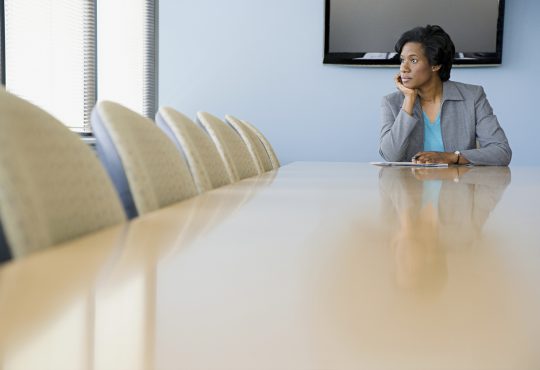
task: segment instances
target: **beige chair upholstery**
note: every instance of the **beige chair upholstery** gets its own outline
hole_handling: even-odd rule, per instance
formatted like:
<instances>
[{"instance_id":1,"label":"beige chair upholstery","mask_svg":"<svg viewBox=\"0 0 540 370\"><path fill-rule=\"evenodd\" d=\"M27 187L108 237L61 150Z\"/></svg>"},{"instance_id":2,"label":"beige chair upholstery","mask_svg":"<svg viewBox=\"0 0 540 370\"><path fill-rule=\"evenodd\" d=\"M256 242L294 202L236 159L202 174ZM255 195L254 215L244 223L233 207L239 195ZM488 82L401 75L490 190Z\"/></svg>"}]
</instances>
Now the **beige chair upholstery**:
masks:
<instances>
[{"instance_id":1,"label":"beige chair upholstery","mask_svg":"<svg viewBox=\"0 0 540 370\"><path fill-rule=\"evenodd\" d=\"M74 133L48 113L26 101L0 89L0 218L7 243L10 249L12 257L20 257L30 252L60 243L109 226L123 222L126 218L112 183L92 150Z\"/></svg>"},{"instance_id":2,"label":"beige chair upholstery","mask_svg":"<svg viewBox=\"0 0 540 370\"><path fill-rule=\"evenodd\" d=\"M249 122L245 120L242 120L243 123L252 130L253 130L259 139L263 144L271 161L274 170L280 167L280 163L270 143L267 139L258 128Z\"/></svg>"},{"instance_id":3,"label":"beige chair upholstery","mask_svg":"<svg viewBox=\"0 0 540 370\"><path fill-rule=\"evenodd\" d=\"M198 194L194 182L186 163L179 154L173 142L149 119L119 104L108 101L104 101L97 104L92 113L92 125L98 153L106 167L118 190L129 218L155 210Z\"/></svg>"},{"instance_id":4,"label":"beige chair upholstery","mask_svg":"<svg viewBox=\"0 0 540 370\"><path fill-rule=\"evenodd\" d=\"M225 185L230 184L231 182L223 161L214 143L203 129L190 119L181 113L169 107L161 107L156 116L156 122L161 129L168 135L181 151L184 155L187 161L199 193L200 193Z\"/></svg>"},{"instance_id":5,"label":"beige chair upholstery","mask_svg":"<svg viewBox=\"0 0 540 370\"><path fill-rule=\"evenodd\" d=\"M244 123L242 121L231 115L226 115L225 117L227 122L236 130L246 145L250 154L255 162L260 173L272 170L273 166L269 156L263 144L258 137L255 132Z\"/></svg>"},{"instance_id":6,"label":"beige chair upholstery","mask_svg":"<svg viewBox=\"0 0 540 370\"><path fill-rule=\"evenodd\" d=\"M247 147L234 129L218 118L206 112L197 112L197 118L199 123L208 133L214 142L219 152L225 163L228 174L233 182L238 180L257 175L258 171L255 163L249 153Z\"/></svg>"}]
</instances>

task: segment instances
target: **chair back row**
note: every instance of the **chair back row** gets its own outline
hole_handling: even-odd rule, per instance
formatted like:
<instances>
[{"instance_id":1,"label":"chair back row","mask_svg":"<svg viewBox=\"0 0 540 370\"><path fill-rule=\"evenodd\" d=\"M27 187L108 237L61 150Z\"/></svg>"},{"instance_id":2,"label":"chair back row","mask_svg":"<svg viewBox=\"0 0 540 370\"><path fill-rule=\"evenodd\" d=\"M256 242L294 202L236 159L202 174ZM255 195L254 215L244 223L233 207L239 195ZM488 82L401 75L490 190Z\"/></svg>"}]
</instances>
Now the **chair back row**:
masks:
<instances>
[{"instance_id":1,"label":"chair back row","mask_svg":"<svg viewBox=\"0 0 540 370\"><path fill-rule=\"evenodd\" d=\"M227 115L228 124L207 113L198 112L197 123L172 108L162 107L156 116L156 123L116 103L105 101L97 104L92 114L92 128L96 138L99 161L94 152L63 124L46 112L30 103L0 89L0 260L22 256L32 251L60 243L126 220L180 201L206 191L279 167L275 154L269 151L257 131L246 122Z\"/></svg>"}]
</instances>

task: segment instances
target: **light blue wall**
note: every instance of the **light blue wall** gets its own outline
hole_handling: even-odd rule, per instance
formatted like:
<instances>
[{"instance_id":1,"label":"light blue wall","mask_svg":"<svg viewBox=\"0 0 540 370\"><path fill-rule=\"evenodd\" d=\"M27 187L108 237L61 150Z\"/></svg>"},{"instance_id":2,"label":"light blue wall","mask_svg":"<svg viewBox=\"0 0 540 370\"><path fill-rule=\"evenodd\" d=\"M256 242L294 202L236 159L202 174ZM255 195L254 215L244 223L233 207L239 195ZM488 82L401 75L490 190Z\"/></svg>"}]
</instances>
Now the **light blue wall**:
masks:
<instances>
[{"instance_id":1,"label":"light blue wall","mask_svg":"<svg viewBox=\"0 0 540 370\"><path fill-rule=\"evenodd\" d=\"M324 21L324 0L196 0L160 0L159 104L171 106L193 117L196 111L205 110L219 116L229 113L251 121L259 127L270 140L283 163L300 160L365 161L378 160L379 106L381 96L394 91L392 76L398 69L331 66L322 64ZM503 65L499 67L454 69L451 79L483 85L514 151L513 164L539 164L540 122L533 107L539 103L540 73L540 0L506 0Z\"/></svg>"}]
</instances>

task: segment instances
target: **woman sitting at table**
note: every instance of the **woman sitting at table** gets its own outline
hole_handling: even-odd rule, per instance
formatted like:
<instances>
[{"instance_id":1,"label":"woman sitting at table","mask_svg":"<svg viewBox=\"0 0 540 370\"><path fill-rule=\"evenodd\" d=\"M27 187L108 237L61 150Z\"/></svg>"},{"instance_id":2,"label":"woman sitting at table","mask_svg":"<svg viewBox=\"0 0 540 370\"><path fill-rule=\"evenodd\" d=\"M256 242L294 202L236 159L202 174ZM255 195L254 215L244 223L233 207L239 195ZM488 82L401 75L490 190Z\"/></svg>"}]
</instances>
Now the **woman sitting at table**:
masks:
<instances>
[{"instance_id":1,"label":"woman sitting at table","mask_svg":"<svg viewBox=\"0 0 540 370\"><path fill-rule=\"evenodd\" d=\"M404 33L394 47L400 58L400 73L393 77L398 91L384 97L382 101L382 126L380 140L380 154L386 161L411 161L415 163L445 163L449 164L506 165L510 163L512 153L505 134L492 110L482 87L449 80L455 49L454 45L448 34L441 27L434 25L418 27Z\"/></svg>"}]
</instances>

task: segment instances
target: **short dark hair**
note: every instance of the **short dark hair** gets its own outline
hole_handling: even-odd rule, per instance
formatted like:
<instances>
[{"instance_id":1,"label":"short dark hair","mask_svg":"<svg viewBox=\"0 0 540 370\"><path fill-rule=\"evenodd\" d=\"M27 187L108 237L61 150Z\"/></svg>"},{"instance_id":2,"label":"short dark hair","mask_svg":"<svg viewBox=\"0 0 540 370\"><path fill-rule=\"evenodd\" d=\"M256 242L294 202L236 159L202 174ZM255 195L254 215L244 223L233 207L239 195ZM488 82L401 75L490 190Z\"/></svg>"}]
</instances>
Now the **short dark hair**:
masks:
<instances>
[{"instance_id":1,"label":"short dark hair","mask_svg":"<svg viewBox=\"0 0 540 370\"><path fill-rule=\"evenodd\" d=\"M395 50L399 56L405 44L409 42L415 42L419 43L423 46L424 52L431 66L441 65L441 67L438 72L442 82L449 80L455 51L455 47L449 35L438 25L428 25L425 27L417 27L403 33L395 45Z\"/></svg>"}]
</instances>

